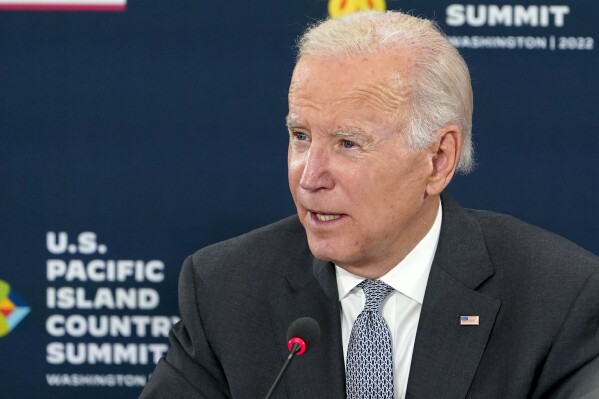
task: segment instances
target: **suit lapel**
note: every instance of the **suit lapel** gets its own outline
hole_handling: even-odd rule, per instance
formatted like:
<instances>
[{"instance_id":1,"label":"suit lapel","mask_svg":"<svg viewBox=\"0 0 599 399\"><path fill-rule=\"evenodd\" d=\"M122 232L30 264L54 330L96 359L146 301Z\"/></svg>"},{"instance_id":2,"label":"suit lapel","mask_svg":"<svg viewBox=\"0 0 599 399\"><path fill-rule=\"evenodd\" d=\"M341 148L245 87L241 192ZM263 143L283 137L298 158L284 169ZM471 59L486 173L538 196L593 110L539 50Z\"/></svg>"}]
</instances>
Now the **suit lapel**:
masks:
<instances>
[{"instance_id":1,"label":"suit lapel","mask_svg":"<svg viewBox=\"0 0 599 399\"><path fill-rule=\"evenodd\" d=\"M407 398L431 398L458 399L465 398L477 369L496 317L499 307L499 301L484 296L462 285L438 267L431 271L418 327L409 378ZM460 315L477 315L480 319L480 326L460 326Z\"/></svg>"},{"instance_id":2,"label":"suit lapel","mask_svg":"<svg viewBox=\"0 0 599 399\"><path fill-rule=\"evenodd\" d=\"M474 291L494 274L494 269L487 252L482 232L476 220L469 215L449 197L443 197L443 219L440 238L428 281L416 337L407 390L406 398L429 398L462 399L466 397L488 340L501 302ZM460 315L478 315L481 323L477 326L460 326Z\"/></svg>"},{"instance_id":3,"label":"suit lapel","mask_svg":"<svg viewBox=\"0 0 599 399\"><path fill-rule=\"evenodd\" d=\"M312 350L296 358L290 366L283 381L275 396L281 398L342 398L345 394L345 380L339 316L339 305L334 268L332 264L314 259L310 256L311 265L307 261L305 267L313 272L305 272L305 268L298 268L296 271L286 276L291 289L290 294L276 299L271 305L274 332L277 339L275 346L280 349L279 359L282 366L288 355L286 337L287 328L297 318L307 316L314 318L318 323L321 329L320 341Z\"/></svg>"}]
</instances>

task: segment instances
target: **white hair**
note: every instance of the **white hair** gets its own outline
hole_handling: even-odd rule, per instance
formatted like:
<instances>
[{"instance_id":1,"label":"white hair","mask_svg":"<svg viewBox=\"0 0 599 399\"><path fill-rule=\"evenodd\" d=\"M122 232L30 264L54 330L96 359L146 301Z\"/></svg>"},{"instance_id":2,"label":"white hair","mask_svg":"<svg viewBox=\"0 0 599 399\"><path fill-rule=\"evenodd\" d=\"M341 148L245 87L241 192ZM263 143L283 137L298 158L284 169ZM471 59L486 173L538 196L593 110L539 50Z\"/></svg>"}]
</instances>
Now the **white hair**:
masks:
<instances>
[{"instance_id":1,"label":"white hair","mask_svg":"<svg viewBox=\"0 0 599 399\"><path fill-rule=\"evenodd\" d=\"M338 19L328 19L308 28L298 42L298 60L305 55L332 57L345 57L368 53L379 53L390 50L409 50L413 56L413 93L409 100L407 125L408 141L413 148L425 148L433 144L435 132L450 124L456 124L462 131L462 146L457 168L458 172L467 173L473 168L473 149L471 137L472 123L473 98L469 72L465 62L457 50L439 29L434 22L395 11L380 12L376 11L357 12Z\"/></svg>"}]
</instances>

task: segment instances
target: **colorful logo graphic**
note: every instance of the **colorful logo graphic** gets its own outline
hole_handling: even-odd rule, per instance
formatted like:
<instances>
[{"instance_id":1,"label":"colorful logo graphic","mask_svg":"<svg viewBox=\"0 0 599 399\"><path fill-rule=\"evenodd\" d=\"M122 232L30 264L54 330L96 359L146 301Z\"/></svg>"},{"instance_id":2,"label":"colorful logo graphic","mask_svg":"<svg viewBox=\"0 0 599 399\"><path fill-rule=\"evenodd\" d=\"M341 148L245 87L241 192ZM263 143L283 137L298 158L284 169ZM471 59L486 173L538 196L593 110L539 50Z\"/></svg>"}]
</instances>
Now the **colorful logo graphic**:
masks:
<instances>
[{"instance_id":1,"label":"colorful logo graphic","mask_svg":"<svg viewBox=\"0 0 599 399\"><path fill-rule=\"evenodd\" d=\"M334 18L336 18L352 13L364 10L373 10L386 11L386 4L385 0L329 0L328 7L329 15Z\"/></svg>"},{"instance_id":2,"label":"colorful logo graphic","mask_svg":"<svg viewBox=\"0 0 599 399\"><path fill-rule=\"evenodd\" d=\"M9 284L2 280L0 280L0 337L3 337L13 330L30 311L30 309L20 297L11 288Z\"/></svg>"},{"instance_id":3,"label":"colorful logo graphic","mask_svg":"<svg viewBox=\"0 0 599 399\"><path fill-rule=\"evenodd\" d=\"M0 0L0 10L33 11L124 11L126 7L126 0Z\"/></svg>"}]
</instances>

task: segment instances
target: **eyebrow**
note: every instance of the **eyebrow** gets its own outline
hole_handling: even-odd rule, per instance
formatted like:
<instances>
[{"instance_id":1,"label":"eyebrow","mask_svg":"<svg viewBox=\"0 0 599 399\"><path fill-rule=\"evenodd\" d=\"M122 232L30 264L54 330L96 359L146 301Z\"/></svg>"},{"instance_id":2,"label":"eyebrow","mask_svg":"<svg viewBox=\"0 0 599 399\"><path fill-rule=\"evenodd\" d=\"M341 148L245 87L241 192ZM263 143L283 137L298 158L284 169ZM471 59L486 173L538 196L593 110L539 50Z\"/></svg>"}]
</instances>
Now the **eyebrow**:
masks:
<instances>
[{"instance_id":1,"label":"eyebrow","mask_svg":"<svg viewBox=\"0 0 599 399\"><path fill-rule=\"evenodd\" d=\"M367 144L373 142L373 138L369 135L365 133L359 128L353 128L344 128L334 131L331 135L334 137L345 139L358 139Z\"/></svg>"},{"instance_id":2,"label":"eyebrow","mask_svg":"<svg viewBox=\"0 0 599 399\"><path fill-rule=\"evenodd\" d=\"M299 123L290 116L288 116L290 115L286 116L286 125L288 129L291 129L301 127L301 124Z\"/></svg>"},{"instance_id":3,"label":"eyebrow","mask_svg":"<svg viewBox=\"0 0 599 399\"><path fill-rule=\"evenodd\" d=\"M360 139L364 144L368 144L374 141L373 137L363 132L360 128L354 127L347 127L345 128L341 128L334 131L330 134L330 136L338 138L351 140ZM303 128L304 126L300 123L288 115L286 118L286 125L289 130L297 128Z\"/></svg>"}]
</instances>

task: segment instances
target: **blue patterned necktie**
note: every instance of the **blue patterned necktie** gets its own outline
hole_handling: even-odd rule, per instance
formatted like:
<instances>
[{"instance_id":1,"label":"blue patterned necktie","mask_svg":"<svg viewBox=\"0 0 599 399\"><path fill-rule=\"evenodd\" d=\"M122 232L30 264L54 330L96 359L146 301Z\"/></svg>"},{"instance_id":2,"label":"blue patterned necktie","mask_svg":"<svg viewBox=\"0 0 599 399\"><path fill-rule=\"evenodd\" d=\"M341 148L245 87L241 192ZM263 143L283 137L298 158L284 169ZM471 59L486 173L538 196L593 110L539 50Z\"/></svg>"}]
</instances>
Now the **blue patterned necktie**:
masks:
<instances>
[{"instance_id":1,"label":"blue patterned necktie","mask_svg":"<svg viewBox=\"0 0 599 399\"><path fill-rule=\"evenodd\" d=\"M347 399L393 399L393 368L391 335L388 327L380 312L381 304L393 289L382 281L378 280L365 280L357 286L363 289L366 299L364 307L354 323L350 336L347 354L346 377L346 387Z\"/></svg>"}]
</instances>

